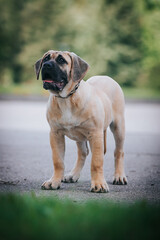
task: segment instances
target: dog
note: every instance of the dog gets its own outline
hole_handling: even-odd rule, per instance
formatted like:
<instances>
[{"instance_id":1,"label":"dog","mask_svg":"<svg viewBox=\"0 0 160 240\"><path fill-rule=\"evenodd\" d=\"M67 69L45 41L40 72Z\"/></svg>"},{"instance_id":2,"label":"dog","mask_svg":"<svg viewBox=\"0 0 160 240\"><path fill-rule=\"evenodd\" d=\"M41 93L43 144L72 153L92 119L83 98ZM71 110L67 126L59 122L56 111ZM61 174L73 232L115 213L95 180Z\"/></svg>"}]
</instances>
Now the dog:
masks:
<instances>
[{"instance_id":1,"label":"dog","mask_svg":"<svg viewBox=\"0 0 160 240\"><path fill-rule=\"evenodd\" d=\"M35 64L35 68L37 79L38 80L41 71L41 73L43 84L43 88L50 91L50 95L47 110L47 119L50 126L50 143L52 151L52 156L54 168L54 175L48 180L43 183L41 187L43 189L51 189L55 190L60 188L61 182L77 182L89 151L87 143L88 141L92 152L91 167L91 192L108 192L109 190L108 186L104 177L103 169L104 155L106 152L106 139L107 129L109 125L114 136L115 142L115 149L114 153L115 161L115 170L113 184L127 184L127 180L124 169L124 153L123 148L125 136L125 128L124 109L125 105L123 93L118 83L108 76L94 76L85 82L83 79L89 68L88 63L74 53L66 51L57 51L49 50ZM75 166L69 174L65 176L64 171L65 136L65 135L76 142L78 150L78 159Z\"/></svg>"}]
</instances>

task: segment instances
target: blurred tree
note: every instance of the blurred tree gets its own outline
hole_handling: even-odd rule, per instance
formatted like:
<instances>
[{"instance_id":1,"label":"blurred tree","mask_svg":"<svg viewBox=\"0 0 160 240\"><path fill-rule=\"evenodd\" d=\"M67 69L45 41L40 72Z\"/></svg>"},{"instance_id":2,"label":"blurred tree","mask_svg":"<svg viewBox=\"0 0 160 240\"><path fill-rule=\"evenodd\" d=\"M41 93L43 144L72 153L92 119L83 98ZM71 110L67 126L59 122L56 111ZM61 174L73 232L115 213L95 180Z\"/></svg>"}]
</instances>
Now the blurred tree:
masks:
<instances>
[{"instance_id":1,"label":"blurred tree","mask_svg":"<svg viewBox=\"0 0 160 240\"><path fill-rule=\"evenodd\" d=\"M142 67L142 71L141 76L142 74L142 80L151 87L160 90L160 43L159 45L160 39L160 30L159 32L160 24L160 1L152 0L145 0L144 3L143 7L144 11L143 16L143 27L142 36L143 34L142 43L143 52Z\"/></svg>"},{"instance_id":2,"label":"blurred tree","mask_svg":"<svg viewBox=\"0 0 160 240\"><path fill-rule=\"evenodd\" d=\"M160 11L156 0L97 0L66 0L11 0L0 0L1 13L0 18L0 32L1 30L0 41L1 46L0 53L0 66L1 72L6 69L11 69L13 82L28 81L35 79L33 68L34 62L44 54L44 52L50 49L74 51L88 62L91 67L87 76L104 74L112 77L123 86L133 86L140 83L147 84L148 79L155 83L157 82L158 71L160 60L159 29L160 22L159 17Z\"/></svg>"},{"instance_id":3,"label":"blurred tree","mask_svg":"<svg viewBox=\"0 0 160 240\"><path fill-rule=\"evenodd\" d=\"M107 44L110 49L110 55L107 61L107 73L118 81L121 85L130 86L134 85L140 70L141 61L142 57L141 44L141 33L142 29L140 19L140 13L138 4L137 0L134 1L130 0L122 0L120 1L116 0L105 0L106 7L105 11L107 16L105 25L109 28L109 35Z\"/></svg>"},{"instance_id":4,"label":"blurred tree","mask_svg":"<svg viewBox=\"0 0 160 240\"><path fill-rule=\"evenodd\" d=\"M54 49L75 51L79 55L87 60L91 66L90 75L101 74L107 74L114 78L123 85L132 86L136 80L139 71L141 59L141 36L140 15L137 9L137 4L138 0L132 1L133 0L121 1L113 0L85 1L73 1L75 0L63 1L41 0L39 5L37 0L29 1L23 12L24 20L30 24L25 24L24 33L27 43L26 48L20 56L21 61L27 70L27 76L33 77L30 73L30 59L37 57L39 52L39 57L46 51L51 48Z\"/></svg>"},{"instance_id":5,"label":"blurred tree","mask_svg":"<svg viewBox=\"0 0 160 240\"><path fill-rule=\"evenodd\" d=\"M13 82L17 83L21 81L21 75L23 66L19 63L17 57L20 52L22 48L23 43L23 39L21 35L21 30L23 26L22 23L21 14L22 8L23 10L25 0L16 0L8 1L10 0L3 1L5 0L0 0L0 6L1 10L0 19L0 35L1 33L0 42L0 69L2 73L4 72L6 68L10 68L12 72Z\"/></svg>"}]
</instances>

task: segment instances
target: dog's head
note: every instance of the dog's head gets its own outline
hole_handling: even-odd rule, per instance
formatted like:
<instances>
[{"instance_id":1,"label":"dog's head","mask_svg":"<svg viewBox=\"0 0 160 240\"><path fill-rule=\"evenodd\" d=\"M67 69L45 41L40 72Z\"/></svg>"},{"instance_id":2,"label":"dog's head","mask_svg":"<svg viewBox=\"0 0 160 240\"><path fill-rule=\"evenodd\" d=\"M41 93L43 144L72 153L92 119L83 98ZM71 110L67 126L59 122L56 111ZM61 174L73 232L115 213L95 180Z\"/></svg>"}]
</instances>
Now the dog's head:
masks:
<instances>
[{"instance_id":1,"label":"dog's head","mask_svg":"<svg viewBox=\"0 0 160 240\"><path fill-rule=\"evenodd\" d=\"M43 83L43 87L47 90L49 90L54 93L58 93L63 96L64 95L68 94L68 93L74 86L75 85L82 80L88 70L89 66L85 61L75 54L70 52L55 51L51 50L44 54L42 58L37 61L35 65L35 69L37 77L37 81L39 78L40 70L41 72Z\"/></svg>"}]
</instances>

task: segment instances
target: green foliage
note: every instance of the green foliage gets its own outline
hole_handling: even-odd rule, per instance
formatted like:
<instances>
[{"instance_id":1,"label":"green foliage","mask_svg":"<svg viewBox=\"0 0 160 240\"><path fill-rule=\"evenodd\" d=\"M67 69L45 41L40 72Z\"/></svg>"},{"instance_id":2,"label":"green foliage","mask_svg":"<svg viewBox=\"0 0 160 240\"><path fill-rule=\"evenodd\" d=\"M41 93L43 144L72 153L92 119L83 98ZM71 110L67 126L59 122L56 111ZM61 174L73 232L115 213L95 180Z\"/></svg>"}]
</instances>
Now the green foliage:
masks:
<instances>
[{"instance_id":1,"label":"green foliage","mask_svg":"<svg viewBox=\"0 0 160 240\"><path fill-rule=\"evenodd\" d=\"M122 240L129 239L158 239L160 234L159 223L160 218L159 215L160 205L150 205L145 202L141 202L134 204L118 204L105 201L92 201L79 204L75 203L70 200L60 200L49 197L37 198L33 193L32 196L26 195L22 196L14 195L0 195L0 237L7 240L12 239L36 239L40 240L55 239L77 240L82 239L86 240L91 239L124 239Z\"/></svg>"},{"instance_id":2,"label":"green foliage","mask_svg":"<svg viewBox=\"0 0 160 240\"><path fill-rule=\"evenodd\" d=\"M107 73L115 79L121 84L125 86L133 86L136 80L140 70L140 63L142 58L141 45L140 43L141 39L141 34L140 13L138 3L138 1L134 1L130 0L126 1L106 1L106 16L108 16L108 20L106 23L106 27L109 28L109 36L107 44L108 48L109 48L107 52L109 53L107 61Z\"/></svg>"},{"instance_id":3,"label":"green foliage","mask_svg":"<svg viewBox=\"0 0 160 240\"><path fill-rule=\"evenodd\" d=\"M144 12L143 25L143 29L142 33L143 37L142 39L142 43L144 54L144 56L142 62L142 66L149 84L152 87L156 89L160 90L160 43L159 45L160 33L159 29L160 23L160 16L159 18L160 12L160 1L151 0L147 0L145 5L146 11Z\"/></svg>"},{"instance_id":4,"label":"green foliage","mask_svg":"<svg viewBox=\"0 0 160 240\"><path fill-rule=\"evenodd\" d=\"M23 46L22 29L23 25L22 24L22 19L21 12L23 11L24 5L24 0L21 1L17 0L11 0L13 1L5 0L7 1L0 0L0 7L1 9L0 20L0 64L1 78L3 73L7 68L8 68L12 70L12 77L14 82L20 82L21 78L22 66L18 58L18 55L21 51Z\"/></svg>"},{"instance_id":5,"label":"green foliage","mask_svg":"<svg viewBox=\"0 0 160 240\"><path fill-rule=\"evenodd\" d=\"M112 77L123 86L147 86L148 83L155 88L159 88L159 72L154 70L159 68L160 61L159 28L160 22L159 13L160 15L159 1L153 0L98 0L100 1L92 0L66 0L20 0L7 1L0 0L1 13L0 18L0 28L1 32L0 41L1 46L0 55L0 63L1 73L1 80L6 81L6 74L10 71L11 78L14 82L27 81L31 81L35 79L33 67L35 62L49 49L73 51L86 60L90 65L90 70L87 76L104 74Z\"/></svg>"}]
</instances>

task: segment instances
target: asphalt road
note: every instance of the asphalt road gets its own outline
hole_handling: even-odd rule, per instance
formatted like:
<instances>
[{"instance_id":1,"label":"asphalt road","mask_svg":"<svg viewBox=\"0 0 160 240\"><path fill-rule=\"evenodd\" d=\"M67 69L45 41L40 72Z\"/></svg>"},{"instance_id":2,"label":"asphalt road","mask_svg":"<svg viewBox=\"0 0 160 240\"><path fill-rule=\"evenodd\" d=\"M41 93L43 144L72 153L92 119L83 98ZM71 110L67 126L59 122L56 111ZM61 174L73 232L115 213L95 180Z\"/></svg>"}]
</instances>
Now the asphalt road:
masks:
<instances>
[{"instance_id":1,"label":"asphalt road","mask_svg":"<svg viewBox=\"0 0 160 240\"><path fill-rule=\"evenodd\" d=\"M152 103L130 103L126 104L126 130L125 153L125 164L126 174L128 178L128 185L122 186L118 186L112 185L112 181L114 170L114 161L113 157L114 145L114 141L111 132L108 130L107 145L107 154L105 155L104 168L105 177L110 189L110 193L90 193L90 171L91 155L88 156L80 178L77 183L62 183L61 187L58 191L48 190L50 191L41 190L41 184L46 180L51 177L53 170L51 156L51 152L49 144L49 127L45 117L46 107L46 102L4 101L0 101L0 192L16 192L21 193L34 191L36 195L49 195L62 198L68 197L76 201L83 201L87 199L96 199L94 200L104 199L108 200L133 202L140 199L146 199L151 202L160 202L160 128L159 124L160 114L160 104ZM66 138L66 150L65 161L66 173L71 170L76 159L76 143Z\"/></svg>"}]
</instances>

